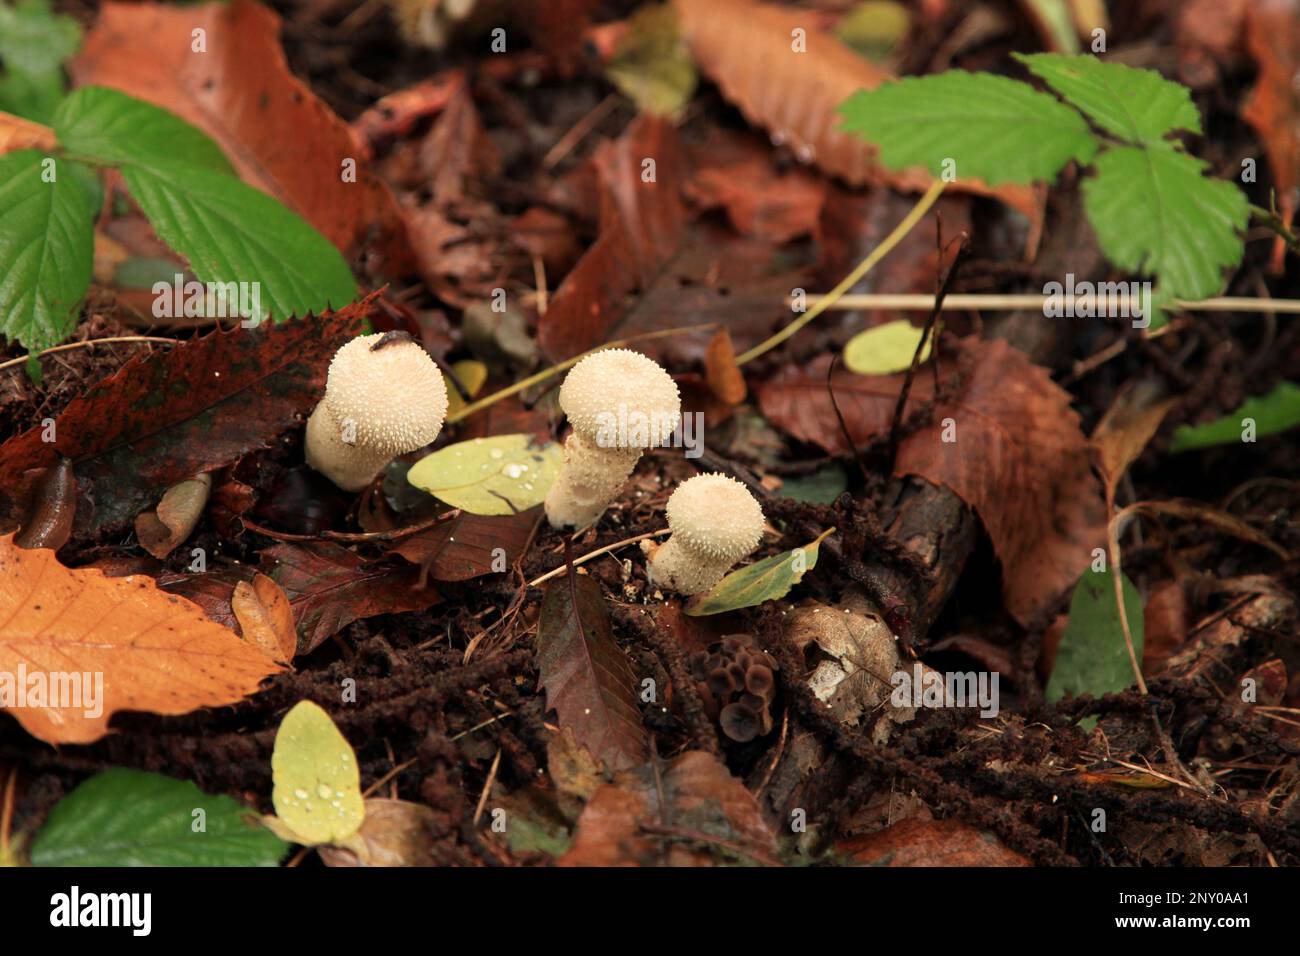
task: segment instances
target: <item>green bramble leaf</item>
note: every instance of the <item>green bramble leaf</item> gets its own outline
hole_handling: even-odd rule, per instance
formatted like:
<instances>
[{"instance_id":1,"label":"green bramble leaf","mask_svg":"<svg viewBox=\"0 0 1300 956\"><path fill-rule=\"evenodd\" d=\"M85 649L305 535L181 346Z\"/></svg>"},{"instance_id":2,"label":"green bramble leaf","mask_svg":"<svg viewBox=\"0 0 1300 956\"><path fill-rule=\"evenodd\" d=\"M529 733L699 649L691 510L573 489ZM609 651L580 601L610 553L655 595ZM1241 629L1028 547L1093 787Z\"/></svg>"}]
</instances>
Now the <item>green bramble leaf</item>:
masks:
<instances>
[{"instance_id":1,"label":"green bramble leaf","mask_svg":"<svg viewBox=\"0 0 1300 956\"><path fill-rule=\"evenodd\" d=\"M31 847L31 863L36 866L120 867L134 866L275 866L283 858L287 845L255 821L256 815L229 797L204 794L192 783L137 770L119 768L106 771L86 780L55 806Z\"/></svg>"},{"instance_id":2,"label":"green bramble leaf","mask_svg":"<svg viewBox=\"0 0 1300 956\"><path fill-rule=\"evenodd\" d=\"M508 434L464 441L439 449L417 462L406 475L409 483L454 507L479 515L508 515L528 510L544 500L563 463L563 449L554 442L538 447L529 434Z\"/></svg>"},{"instance_id":3,"label":"green bramble leaf","mask_svg":"<svg viewBox=\"0 0 1300 956\"><path fill-rule=\"evenodd\" d=\"M1061 700L1067 695L1090 695L1097 697L1122 690L1134 684L1135 678L1124 635L1115 596L1113 572L1108 569L1104 571L1086 571L1076 587L1071 600L1067 624L1058 647L1052 673L1044 692L1049 703ZM1122 587L1126 615L1138 663L1142 660L1144 636L1143 606L1141 596L1127 576L1123 576ZM1090 729L1096 722L1095 716L1080 723Z\"/></svg>"},{"instance_id":4,"label":"green bramble leaf","mask_svg":"<svg viewBox=\"0 0 1300 956\"><path fill-rule=\"evenodd\" d=\"M57 343L75 329L79 307L91 280L93 257L93 220L97 209L99 189L92 175L75 163L52 159L35 150L22 150L0 157L0 261L5 269L0 275L0 333L34 352Z\"/></svg>"},{"instance_id":5,"label":"green bramble leaf","mask_svg":"<svg viewBox=\"0 0 1300 956\"><path fill-rule=\"evenodd\" d=\"M1122 147L1104 151L1094 163L1094 175L1083 182L1085 210L1107 258L1121 269L1157 276L1156 302L1175 298L1192 301L1218 294L1224 283L1224 271L1238 266L1243 253L1243 234L1250 211L1244 194L1230 183L1205 177L1203 161L1174 149Z\"/></svg>"},{"instance_id":6,"label":"green bramble leaf","mask_svg":"<svg viewBox=\"0 0 1300 956\"><path fill-rule=\"evenodd\" d=\"M957 177L982 179L990 185L1052 180L1071 159L1085 164L1096 153L1097 143L1082 116L1075 110L1024 83L1001 76L953 70L941 74L904 79L854 94L840 108L844 130L857 133L878 147L880 161L892 171L917 166L942 176L946 159L954 160Z\"/></svg>"},{"instance_id":7,"label":"green bramble leaf","mask_svg":"<svg viewBox=\"0 0 1300 956\"><path fill-rule=\"evenodd\" d=\"M53 13L49 0L20 0L12 6L0 1L0 103L0 110L40 123L48 123L64 93L65 84L62 63L75 52L80 43L81 28L73 18Z\"/></svg>"},{"instance_id":8,"label":"green bramble leaf","mask_svg":"<svg viewBox=\"0 0 1300 956\"><path fill-rule=\"evenodd\" d=\"M112 166L130 164L151 169L184 164L234 176L235 171L217 144L201 130L172 113L113 89L91 86L75 90L61 103L52 120L52 125L61 146L70 154Z\"/></svg>"},{"instance_id":9,"label":"green bramble leaf","mask_svg":"<svg viewBox=\"0 0 1300 956\"><path fill-rule=\"evenodd\" d=\"M1201 133L1200 116L1186 87L1165 79L1155 71L1128 67L1121 64L1104 62L1091 55L1068 56L1046 53L1028 55L1016 53L1012 56L1046 82L1053 90L1079 109L1102 129L1131 143L1172 148L1173 144L1164 137L1174 129Z\"/></svg>"},{"instance_id":10,"label":"green bramble leaf","mask_svg":"<svg viewBox=\"0 0 1300 956\"><path fill-rule=\"evenodd\" d=\"M299 217L271 197L230 176L194 166L156 162L148 167L131 164L122 167L122 176L130 192L159 236L173 249L185 256L194 274L202 281L216 283L241 282L258 283L263 316L269 311L277 320L344 307L354 300L358 290L346 261L334 246Z\"/></svg>"},{"instance_id":11,"label":"green bramble leaf","mask_svg":"<svg viewBox=\"0 0 1300 956\"><path fill-rule=\"evenodd\" d=\"M343 844L357 832L365 819L365 808L360 786L359 766L353 749L326 712L313 702L304 700L295 705L284 717L277 732L272 756L273 800L277 817L296 841L304 845Z\"/></svg>"},{"instance_id":12,"label":"green bramble leaf","mask_svg":"<svg viewBox=\"0 0 1300 956\"><path fill-rule=\"evenodd\" d=\"M1171 454L1221 445L1236 445L1242 442L1244 420L1249 418L1255 422L1255 436L1260 437L1279 433L1300 425L1300 385L1284 381L1279 383L1265 395L1248 399L1238 408L1224 417L1203 424L1179 426L1174 433L1170 448Z\"/></svg>"},{"instance_id":13,"label":"green bramble leaf","mask_svg":"<svg viewBox=\"0 0 1300 956\"><path fill-rule=\"evenodd\" d=\"M816 566L820 543L836 530L831 527L808 545L767 558L728 574L708 592L691 597L684 607L684 612L691 616L705 616L757 605L768 601L782 598Z\"/></svg>"}]
</instances>

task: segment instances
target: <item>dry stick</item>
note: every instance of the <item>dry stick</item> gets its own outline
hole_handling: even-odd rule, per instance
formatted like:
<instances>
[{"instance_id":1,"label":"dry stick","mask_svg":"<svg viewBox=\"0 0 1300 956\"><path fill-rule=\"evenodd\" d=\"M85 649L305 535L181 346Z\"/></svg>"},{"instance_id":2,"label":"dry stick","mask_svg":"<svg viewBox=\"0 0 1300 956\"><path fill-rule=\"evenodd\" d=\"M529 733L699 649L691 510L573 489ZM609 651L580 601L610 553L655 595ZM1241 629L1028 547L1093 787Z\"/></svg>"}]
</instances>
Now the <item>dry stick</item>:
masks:
<instances>
[{"instance_id":1,"label":"dry stick","mask_svg":"<svg viewBox=\"0 0 1300 956\"><path fill-rule=\"evenodd\" d=\"M93 339L51 347L34 354L39 357L51 354L100 344L117 343L153 343L173 345L181 344L182 340L170 338L150 336L118 336ZM25 364L32 356L32 352L23 356L0 363L0 371Z\"/></svg>"},{"instance_id":2,"label":"dry stick","mask_svg":"<svg viewBox=\"0 0 1300 956\"><path fill-rule=\"evenodd\" d=\"M931 294L859 294L835 296L834 292L819 296L808 296L807 301L815 306L832 299L822 310L929 310L935 307L935 296ZM1300 314L1300 300L1245 297L1216 297L1192 302L1173 300L1168 307L1171 311ZM940 310L1015 311L1024 309L1041 310L1047 302L1058 303L1057 297L1034 293L1022 294L963 294L946 295ZM1060 306L1068 310L1077 306L1083 300L1078 295L1070 298L1060 297ZM1140 303L1125 294L1116 298L1120 310Z\"/></svg>"},{"instance_id":3,"label":"dry stick","mask_svg":"<svg viewBox=\"0 0 1300 956\"><path fill-rule=\"evenodd\" d=\"M673 328L640 334L600 345L554 365L464 407L447 417L446 424L452 424L505 398L523 391L570 368L588 356L607 349L620 348L638 341L651 340L715 328L717 323L702 323L696 325Z\"/></svg>"},{"instance_id":4,"label":"dry stick","mask_svg":"<svg viewBox=\"0 0 1300 956\"><path fill-rule=\"evenodd\" d=\"M651 538L662 536L671 532L670 527L656 531L646 533L622 540L598 549L572 560L572 566L577 567L595 558L618 549L627 545ZM527 583L526 587L535 587L565 572L569 566L566 554L566 563L550 571Z\"/></svg>"},{"instance_id":5,"label":"dry stick","mask_svg":"<svg viewBox=\"0 0 1300 956\"><path fill-rule=\"evenodd\" d=\"M902 221L859 265L825 296L820 296L808 311L771 337L736 357L736 365L743 365L767 352L786 341L820 314L830 308L895 248L920 221L943 192L946 184L940 179L931 186Z\"/></svg>"}]
</instances>

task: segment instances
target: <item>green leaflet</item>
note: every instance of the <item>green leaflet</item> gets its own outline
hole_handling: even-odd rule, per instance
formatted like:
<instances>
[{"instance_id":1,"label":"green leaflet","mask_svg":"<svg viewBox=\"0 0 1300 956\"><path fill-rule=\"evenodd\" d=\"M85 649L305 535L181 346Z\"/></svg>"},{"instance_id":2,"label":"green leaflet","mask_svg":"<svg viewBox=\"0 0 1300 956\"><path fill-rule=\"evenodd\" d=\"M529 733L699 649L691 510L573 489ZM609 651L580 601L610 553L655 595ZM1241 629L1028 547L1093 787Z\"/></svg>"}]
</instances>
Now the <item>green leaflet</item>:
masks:
<instances>
[{"instance_id":1,"label":"green leaflet","mask_svg":"<svg viewBox=\"0 0 1300 956\"><path fill-rule=\"evenodd\" d=\"M55 806L31 847L31 862L37 866L276 866L286 851L285 843L255 822L255 814L229 797L203 794L193 783L135 770L118 768L106 771L86 780Z\"/></svg>"},{"instance_id":2,"label":"green leaflet","mask_svg":"<svg viewBox=\"0 0 1300 956\"><path fill-rule=\"evenodd\" d=\"M1155 72L1102 61L1091 55L1067 56L1046 53L1026 55L1017 53L1012 55L1064 98L1081 110L1102 129L1129 142L1143 145L1173 147L1164 137L1173 130L1201 131L1200 117L1187 88L1165 79Z\"/></svg>"},{"instance_id":3,"label":"green leaflet","mask_svg":"<svg viewBox=\"0 0 1300 956\"><path fill-rule=\"evenodd\" d=\"M0 333L36 352L65 338L76 327L77 311L91 279L93 256L93 221L98 203L98 188L92 176L73 162L52 159L34 150L22 150L0 157L0 264Z\"/></svg>"},{"instance_id":4,"label":"green leaflet","mask_svg":"<svg viewBox=\"0 0 1300 956\"><path fill-rule=\"evenodd\" d=\"M903 318L870 328L853 336L845 345L842 355L846 367L854 373L864 375L884 375L909 370L914 355L924 333L922 328L913 325ZM930 355L934 334L922 350L920 363L927 361Z\"/></svg>"},{"instance_id":5,"label":"green leaflet","mask_svg":"<svg viewBox=\"0 0 1300 956\"><path fill-rule=\"evenodd\" d=\"M60 105L52 121L60 145L71 154L114 166L131 164L151 169L168 166L186 165L235 176L234 170L216 143L196 127L167 111L113 89L92 86L75 90Z\"/></svg>"},{"instance_id":6,"label":"green leaflet","mask_svg":"<svg viewBox=\"0 0 1300 956\"><path fill-rule=\"evenodd\" d=\"M271 197L230 176L189 165L156 162L149 167L127 164L121 171L128 189L160 237L172 248L186 257L194 274L204 282L246 282L259 284L262 314L268 311L278 320L342 307L354 300L358 289L345 260L335 247L300 218Z\"/></svg>"},{"instance_id":7,"label":"green leaflet","mask_svg":"<svg viewBox=\"0 0 1300 956\"><path fill-rule=\"evenodd\" d=\"M80 42L81 28L72 17L53 14L49 0L20 0L11 6L0 0L0 93L0 110L42 123L47 124L66 88L61 64L75 52Z\"/></svg>"},{"instance_id":8,"label":"green leaflet","mask_svg":"<svg viewBox=\"0 0 1300 956\"><path fill-rule=\"evenodd\" d=\"M1174 433L1170 448L1172 453L1221 445L1242 443L1244 419L1253 419L1255 423L1255 435L1259 437L1278 433L1300 425L1300 385L1284 381L1279 383L1265 395L1248 399L1238 409L1219 419L1199 425L1180 425Z\"/></svg>"},{"instance_id":9,"label":"green leaflet","mask_svg":"<svg viewBox=\"0 0 1300 956\"><path fill-rule=\"evenodd\" d=\"M980 179L991 185L1051 180L1072 159L1085 164L1096 153L1097 143L1081 115L1073 109L1023 83L1001 76L955 70L935 75L905 79L856 93L840 106L844 130L858 133L878 147L881 163L894 170L920 165L937 176L945 173L944 160L955 160L955 176Z\"/></svg>"},{"instance_id":10,"label":"green leaflet","mask_svg":"<svg viewBox=\"0 0 1300 956\"><path fill-rule=\"evenodd\" d=\"M688 600L684 608L685 613L692 616L705 616L757 605L769 600L781 599L816 566L820 543L836 529L830 528L808 545L767 558L728 574L708 592L694 596Z\"/></svg>"},{"instance_id":11,"label":"green leaflet","mask_svg":"<svg viewBox=\"0 0 1300 956\"><path fill-rule=\"evenodd\" d=\"M1094 175L1083 183L1085 209L1105 255L1120 268L1158 277L1157 299L1174 298L1196 300L1217 294L1224 283L1223 272L1239 263L1243 250L1242 234L1250 214L1245 196L1233 184L1205 177L1203 161L1173 149L1122 147L1106 150L1095 160Z\"/></svg>"},{"instance_id":12,"label":"green leaflet","mask_svg":"<svg viewBox=\"0 0 1300 956\"><path fill-rule=\"evenodd\" d=\"M1124 637L1115 597L1113 571L1100 571L1086 571L1076 587L1071 600L1068 622L1059 644L1053 669L1044 694L1050 703L1070 695L1090 694L1095 697L1123 690L1136 682ZM1125 609L1137 659L1142 660L1144 633L1143 606L1141 596L1125 575L1122 581ZM1095 717L1083 723L1089 728L1096 723Z\"/></svg>"},{"instance_id":13,"label":"green leaflet","mask_svg":"<svg viewBox=\"0 0 1300 956\"><path fill-rule=\"evenodd\" d=\"M507 515L527 510L543 501L563 462L563 449L556 443L536 446L529 434L508 434L464 441L439 449L417 462L406 475L409 483L453 506L477 515Z\"/></svg>"},{"instance_id":14,"label":"green leaflet","mask_svg":"<svg viewBox=\"0 0 1300 956\"><path fill-rule=\"evenodd\" d=\"M353 749L326 712L313 702L304 700L295 705L284 717L277 732L272 758L273 800L277 816L297 841L305 845L342 844L357 832L365 818L364 800L361 792L358 763Z\"/></svg>"},{"instance_id":15,"label":"green leaflet","mask_svg":"<svg viewBox=\"0 0 1300 956\"><path fill-rule=\"evenodd\" d=\"M674 118L680 116L694 93L697 83L696 66L681 35L676 13L670 4L651 5L640 7L628 20L628 30L620 39L606 70L608 79L645 112Z\"/></svg>"}]
</instances>

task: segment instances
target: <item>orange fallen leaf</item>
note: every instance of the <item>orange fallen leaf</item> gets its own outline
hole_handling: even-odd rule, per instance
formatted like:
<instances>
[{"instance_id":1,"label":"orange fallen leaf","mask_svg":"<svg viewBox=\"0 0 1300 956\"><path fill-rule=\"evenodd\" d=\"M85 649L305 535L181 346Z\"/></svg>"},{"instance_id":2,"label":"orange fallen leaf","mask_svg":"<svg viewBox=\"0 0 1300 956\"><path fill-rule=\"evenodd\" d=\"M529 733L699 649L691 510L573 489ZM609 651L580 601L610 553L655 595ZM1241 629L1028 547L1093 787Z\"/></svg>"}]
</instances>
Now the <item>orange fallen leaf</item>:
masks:
<instances>
[{"instance_id":1,"label":"orange fallen leaf","mask_svg":"<svg viewBox=\"0 0 1300 956\"><path fill-rule=\"evenodd\" d=\"M0 112L0 154L22 149L52 150L56 144L56 138L52 129L5 112Z\"/></svg>"},{"instance_id":2,"label":"orange fallen leaf","mask_svg":"<svg viewBox=\"0 0 1300 956\"><path fill-rule=\"evenodd\" d=\"M109 578L97 569L70 570L58 563L52 550L22 550L9 535L0 537L0 709L8 710L30 734L48 743L91 743L108 734L108 722L115 712L129 710L176 716L201 707L231 705L257 690L261 680L281 669L267 656L229 630L209 621L196 605L158 589L152 579L142 575Z\"/></svg>"},{"instance_id":3,"label":"orange fallen leaf","mask_svg":"<svg viewBox=\"0 0 1300 956\"><path fill-rule=\"evenodd\" d=\"M231 600L232 611L239 623L244 639L253 644L274 660L282 662L291 661L296 650L297 636L290 600L282 588L268 576L257 572L251 583L243 581L236 582Z\"/></svg>"},{"instance_id":4,"label":"orange fallen leaf","mask_svg":"<svg viewBox=\"0 0 1300 956\"><path fill-rule=\"evenodd\" d=\"M715 333L709 344L705 355L706 377L711 390L722 401L731 405L739 404L746 396L746 385L743 375L736 363L735 349L728 331L723 327Z\"/></svg>"}]
</instances>

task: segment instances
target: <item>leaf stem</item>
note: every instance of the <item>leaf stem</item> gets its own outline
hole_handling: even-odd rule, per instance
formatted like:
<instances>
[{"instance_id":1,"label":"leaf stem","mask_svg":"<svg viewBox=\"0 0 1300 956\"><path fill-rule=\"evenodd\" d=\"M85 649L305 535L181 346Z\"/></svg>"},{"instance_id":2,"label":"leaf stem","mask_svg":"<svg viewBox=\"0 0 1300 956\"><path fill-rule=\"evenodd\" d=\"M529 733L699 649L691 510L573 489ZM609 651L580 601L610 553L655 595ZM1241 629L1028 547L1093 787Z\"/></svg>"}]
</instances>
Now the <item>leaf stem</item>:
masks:
<instances>
[{"instance_id":1,"label":"leaf stem","mask_svg":"<svg viewBox=\"0 0 1300 956\"><path fill-rule=\"evenodd\" d=\"M919 222L938 199L947 184L942 180L937 180L926 192L907 215L890 234L829 293L821 298L805 313L770 338L748 350L736 358L736 365L743 365L762 355L786 341L819 315L830 307L867 274L896 247Z\"/></svg>"}]
</instances>

